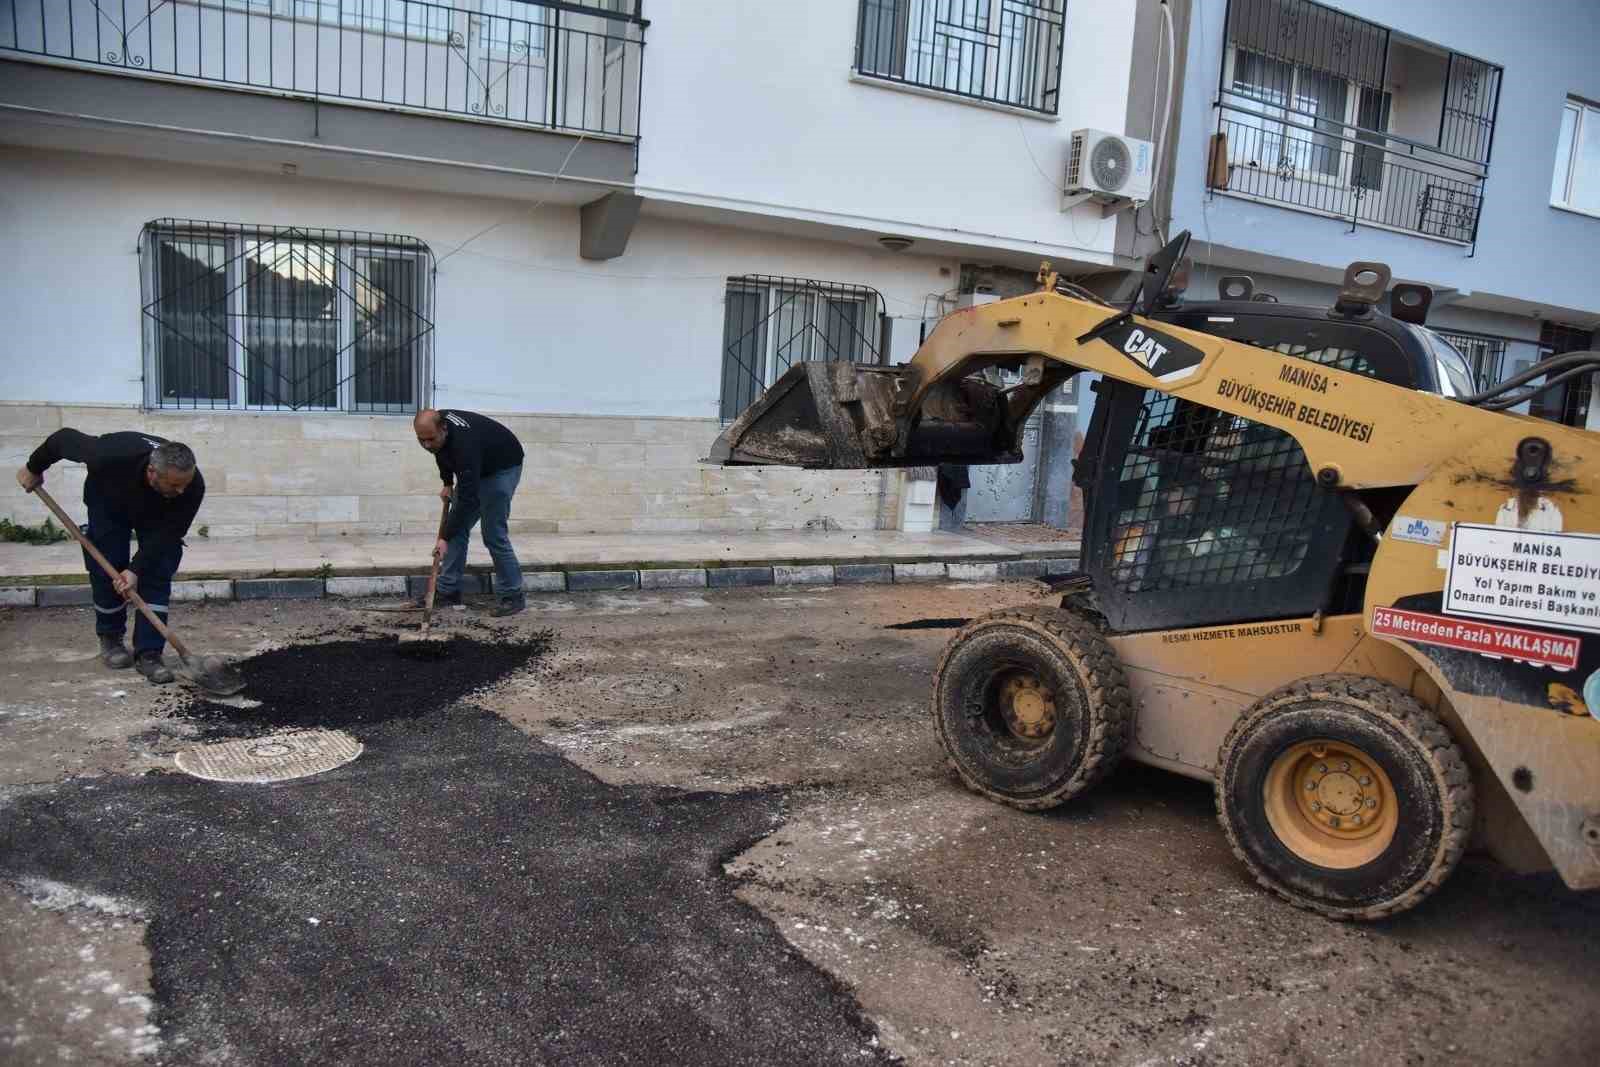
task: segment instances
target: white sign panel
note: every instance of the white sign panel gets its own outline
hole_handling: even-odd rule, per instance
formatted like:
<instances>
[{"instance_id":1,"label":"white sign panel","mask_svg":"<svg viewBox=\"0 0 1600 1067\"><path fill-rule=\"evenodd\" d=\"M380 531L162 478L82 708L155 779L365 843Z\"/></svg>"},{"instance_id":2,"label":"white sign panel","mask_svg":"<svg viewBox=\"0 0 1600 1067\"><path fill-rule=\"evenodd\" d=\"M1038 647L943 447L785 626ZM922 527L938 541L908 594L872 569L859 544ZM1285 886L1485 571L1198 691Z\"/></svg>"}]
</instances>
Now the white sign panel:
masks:
<instances>
[{"instance_id":1,"label":"white sign panel","mask_svg":"<svg viewBox=\"0 0 1600 1067\"><path fill-rule=\"evenodd\" d=\"M1443 608L1448 614L1536 623L1565 629L1600 632L1600 535L1546 533L1478 524L1456 524L1449 552L1449 566Z\"/></svg>"}]
</instances>

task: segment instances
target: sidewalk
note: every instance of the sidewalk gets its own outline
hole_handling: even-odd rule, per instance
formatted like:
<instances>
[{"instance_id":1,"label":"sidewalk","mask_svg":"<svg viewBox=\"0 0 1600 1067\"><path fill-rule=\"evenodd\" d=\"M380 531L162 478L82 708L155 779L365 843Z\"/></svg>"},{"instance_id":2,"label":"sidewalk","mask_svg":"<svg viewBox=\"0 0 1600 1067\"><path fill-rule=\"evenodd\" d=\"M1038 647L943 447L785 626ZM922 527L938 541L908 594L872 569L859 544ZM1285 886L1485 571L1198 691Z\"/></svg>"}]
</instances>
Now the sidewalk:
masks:
<instances>
[{"instance_id":1,"label":"sidewalk","mask_svg":"<svg viewBox=\"0 0 1600 1067\"><path fill-rule=\"evenodd\" d=\"M907 533L899 531L782 531L733 534L520 535L513 538L530 592L546 592L749 585L1029 577L1065 572L1075 565L1078 543L1059 539L1033 541L1013 530L1004 538L960 533ZM431 540L425 536L205 539L189 537L175 599L230 599L260 596L385 595L405 593L410 578L426 574ZM71 542L48 546L0 543L0 604L19 606L87 602L87 578L80 548ZM487 582L490 559L475 536L469 555L468 568Z\"/></svg>"}]
</instances>

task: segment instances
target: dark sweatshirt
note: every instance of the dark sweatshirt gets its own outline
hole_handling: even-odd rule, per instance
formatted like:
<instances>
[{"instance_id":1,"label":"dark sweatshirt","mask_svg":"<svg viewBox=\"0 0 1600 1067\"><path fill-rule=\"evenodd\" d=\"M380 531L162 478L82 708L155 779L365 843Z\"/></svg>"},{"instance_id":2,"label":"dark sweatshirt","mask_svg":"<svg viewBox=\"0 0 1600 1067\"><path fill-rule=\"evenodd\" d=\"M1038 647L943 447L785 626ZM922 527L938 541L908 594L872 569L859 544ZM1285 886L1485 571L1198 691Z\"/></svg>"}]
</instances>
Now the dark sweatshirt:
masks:
<instances>
[{"instance_id":1,"label":"dark sweatshirt","mask_svg":"<svg viewBox=\"0 0 1600 1067\"><path fill-rule=\"evenodd\" d=\"M453 503L443 537L447 541L460 531L463 517L477 514L479 507L479 481L481 477L498 473L522 465L524 458L523 449L513 433L503 425L483 415L457 409L441 409L439 414L446 428L446 444L434 455L443 483L454 486Z\"/></svg>"},{"instance_id":2,"label":"dark sweatshirt","mask_svg":"<svg viewBox=\"0 0 1600 1067\"><path fill-rule=\"evenodd\" d=\"M87 464L89 480L105 502L106 510L139 532L139 547L128 568L142 578L146 561L156 557L187 534L205 495L205 482L198 468L185 492L169 500L149 486L145 478L151 451L166 440L137 432L114 432L95 437L70 428L62 428L48 437L32 454L26 464L31 473L42 476L52 464L64 460Z\"/></svg>"}]
</instances>

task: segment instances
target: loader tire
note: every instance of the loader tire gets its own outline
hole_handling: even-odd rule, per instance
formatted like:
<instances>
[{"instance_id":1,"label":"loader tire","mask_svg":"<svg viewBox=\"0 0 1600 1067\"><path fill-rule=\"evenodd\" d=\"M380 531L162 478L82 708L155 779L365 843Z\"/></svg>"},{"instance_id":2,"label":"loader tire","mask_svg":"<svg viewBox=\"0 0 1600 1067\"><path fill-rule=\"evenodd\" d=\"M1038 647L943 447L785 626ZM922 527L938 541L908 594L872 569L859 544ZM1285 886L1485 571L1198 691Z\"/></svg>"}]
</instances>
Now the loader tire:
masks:
<instances>
[{"instance_id":1,"label":"loader tire","mask_svg":"<svg viewBox=\"0 0 1600 1067\"><path fill-rule=\"evenodd\" d=\"M1258 701L1236 721L1220 747L1215 788L1217 815L1234 852L1263 886L1296 905L1340 920L1376 920L1410 909L1434 892L1458 865L1474 824L1474 791L1467 763L1443 722L1409 694L1385 682L1363 676L1334 674L1310 677L1282 687Z\"/></svg>"},{"instance_id":2,"label":"loader tire","mask_svg":"<svg viewBox=\"0 0 1600 1067\"><path fill-rule=\"evenodd\" d=\"M940 742L959 776L974 792L1024 810L1048 809L1090 788L1110 771L1124 751L1132 719L1132 697L1116 655L1092 622L1069 611L1050 608L1019 608L994 612L970 622L948 643L936 670L931 711Z\"/></svg>"}]
</instances>

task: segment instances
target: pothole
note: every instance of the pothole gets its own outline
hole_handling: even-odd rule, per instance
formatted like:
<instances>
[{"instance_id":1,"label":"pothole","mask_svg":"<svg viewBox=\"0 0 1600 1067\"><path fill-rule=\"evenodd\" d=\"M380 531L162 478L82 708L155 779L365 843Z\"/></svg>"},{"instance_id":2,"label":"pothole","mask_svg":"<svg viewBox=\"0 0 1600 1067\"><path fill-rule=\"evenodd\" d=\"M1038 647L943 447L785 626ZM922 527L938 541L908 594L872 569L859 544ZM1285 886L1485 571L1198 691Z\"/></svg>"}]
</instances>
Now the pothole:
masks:
<instances>
[{"instance_id":1,"label":"pothole","mask_svg":"<svg viewBox=\"0 0 1600 1067\"><path fill-rule=\"evenodd\" d=\"M263 784L302 778L327 771L352 761L362 753L364 747L356 739L341 731L315 729L285 732L201 746L181 751L174 757L177 767L186 773L206 780L255 784Z\"/></svg>"}]
</instances>

